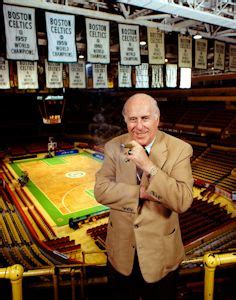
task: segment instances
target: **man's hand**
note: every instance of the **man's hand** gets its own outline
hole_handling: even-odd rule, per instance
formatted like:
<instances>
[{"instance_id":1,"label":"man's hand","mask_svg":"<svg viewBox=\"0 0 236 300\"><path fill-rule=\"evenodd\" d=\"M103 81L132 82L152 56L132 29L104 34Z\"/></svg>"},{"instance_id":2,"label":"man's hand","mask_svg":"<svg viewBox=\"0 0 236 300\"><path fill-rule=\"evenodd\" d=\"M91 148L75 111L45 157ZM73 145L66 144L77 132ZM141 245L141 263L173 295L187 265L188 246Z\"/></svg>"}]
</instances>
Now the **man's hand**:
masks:
<instances>
[{"instance_id":1,"label":"man's hand","mask_svg":"<svg viewBox=\"0 0 236 300\"><path fill-rule=\"evenodd\" d=\"M126 149L128 149L126 153L127 157L135 163L137 167L148 173L149 173L149 170L155 166L149 158L144 149L140 144L133 140L129 143L129 147Z\"/></svg>"}]
</instances>

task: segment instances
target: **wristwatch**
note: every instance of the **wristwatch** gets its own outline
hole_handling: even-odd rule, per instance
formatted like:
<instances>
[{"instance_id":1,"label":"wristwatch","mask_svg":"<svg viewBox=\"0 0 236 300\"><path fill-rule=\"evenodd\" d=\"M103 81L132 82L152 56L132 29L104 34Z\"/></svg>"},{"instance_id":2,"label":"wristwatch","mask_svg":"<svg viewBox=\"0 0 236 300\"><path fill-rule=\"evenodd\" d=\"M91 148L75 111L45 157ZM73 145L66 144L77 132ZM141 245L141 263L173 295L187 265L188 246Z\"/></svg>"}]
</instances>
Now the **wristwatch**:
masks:
<instances>
[{"instance_id":1,"label":"wristwatch","mask_svg":"<svg viewBox=\"0 0 236 300\"><path fill-rule=\"evenodd\" d=\"M149 172L150 177L151 176L155 176L157 174L158 170L159 169L155 166L151 168Z\"/></svg>"}]
</instances>

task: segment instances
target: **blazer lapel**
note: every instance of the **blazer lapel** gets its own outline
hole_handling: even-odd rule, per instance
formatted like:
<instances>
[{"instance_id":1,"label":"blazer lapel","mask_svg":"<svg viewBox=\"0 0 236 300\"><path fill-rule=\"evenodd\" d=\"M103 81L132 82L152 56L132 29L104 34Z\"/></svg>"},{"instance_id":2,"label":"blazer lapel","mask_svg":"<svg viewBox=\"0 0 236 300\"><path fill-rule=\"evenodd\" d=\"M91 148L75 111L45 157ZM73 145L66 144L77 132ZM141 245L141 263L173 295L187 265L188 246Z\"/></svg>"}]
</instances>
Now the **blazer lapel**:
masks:
<instances>
[{"instance_id":1,"label":"blazer lapel","mask_svg":"<svg viewBox=\"0 0 236 300\"><path fill-rule=\"evenodd\" d=\"M153 163L159 167L160 168L162 168L167 159L168 152L166 144L164 140L164 136L162 132L160 131L158 131L153 145L151 149L150 156L149 156Z\"/></svg>"},{"instance_id":2,"label":"blazer lapel","mask_svg":"<svg viewBox=\"0 0 236 300\"><path fill-rule=\"evenodd\" d=\"M153 163L161 169L164 165L167 159L167 155L168 153L167 149L166 144L164 141L164 135L161 133L163 132L158 131L153 145L152 146L151 151L149 157ZM141 182L142 185L147 186L148 184L148 177L143 174Z\"/></svg>"}]
</instances>

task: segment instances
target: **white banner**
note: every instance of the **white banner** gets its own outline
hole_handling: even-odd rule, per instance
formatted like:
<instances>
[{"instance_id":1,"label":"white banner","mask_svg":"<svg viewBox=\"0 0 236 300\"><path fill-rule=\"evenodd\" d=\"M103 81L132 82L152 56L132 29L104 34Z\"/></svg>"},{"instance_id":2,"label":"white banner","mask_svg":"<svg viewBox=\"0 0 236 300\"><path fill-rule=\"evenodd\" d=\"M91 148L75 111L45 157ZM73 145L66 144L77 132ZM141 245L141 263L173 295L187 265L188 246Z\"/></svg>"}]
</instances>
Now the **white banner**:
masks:
<instances>
[{"instance_id":1,"label":"white banner","mask_svg":"<svg viewBox=\"0 0 236 300\"><path fill-rule=\"evenodd\" d=\"M9 89L10 87L9 70L9 65L7 60L6 60L2 57L0 57L0 89Z\"/></svg>"},{"instance_id":2,"label":"white banner","mask_svg":"<svg viewBox=\"0 0 236 300\"><path fill-rule=\"evenodd\" d=\"M108 88L107 68L107 65L101 64L94 64L92 65L93 75L93 88Z\"/></svg>"},{"instance_id":3,"label":"white banner","mask_svg":"<svg viewBox=\"0 0 236 300\"><path fill-rule=\"evenodd\" d=\"M176 87L177 85L177 65L175 64L167 64L166 67L166 87Z\"/></svg>"},{"instance_id":4,"label":"white banner","mask_svg":"<svg viewBox=\"0 0 236 300\"><path fill-rule=\"evenodd\" d=\"M236 45L230 45L229 48L229 70L232 71L236 71Z\"/></svg>"},{"instance_id":5,"label":"white banner","mask_svg":"<svg viewBox=\"0 0 236 300\"><path fill-rule=\"evenodd\" d=\"M190 36L186 36L179 34L178 37L178 63L179 67L183 67L190 68L192 67L192 37Z\"/></svg>"},{"instance_id":6,"label":"white banner","mask_svg":"<svg viewBox=\"0 0 236 300\"><path fill-rule=\"evenodd\" d=\"M86 18L86 25L87 47L87 61L93 63L110 63L110 42L109 25L109 21L97 20Z\"/></svg>"},{"instance_id":7,"label":"white banner","mask_svg":"<svg viewBox=\"0 0 236 300\"><path fill-rule=\"evenodd\" d=\"M223 70L224 70L225 62L225 44L226 43L215 40L214 45L214 69Z\"/></svg>"},{"instance_id":8,"label":"white banner","mask_svg":"<svg viewBox=\"0 0 236 300\"><path fill-rule=\"evenodd\" d=\"M118 24L119 32L119 40L120 48L121 64L124 65L140 65L141 61L140 54L139 33L139 26L133 25L128 25Z\"/></svg>"},{"instance_id":9,"label":"white banner","mask_svg":"<svg viewBox=\"0 0 236 300\"><path fill-rule=\"evenodd\" d=\"M25 61L17 61L17 69L18 85L18 89L38 89L38 79L37 66L37 62Z\"/></svg>"},{"instance_id":10,"label":"white banner","mask_svg":"<svg viewBox=\"0 0 236 300\"><path fill-rule=\"evenodd\" d=\"M154 88L160 88L164 87L163 76L163 66L161 65L152 65L152 82L151 87Z\"/></svg>"},{"instance_id":11,"label":"white banner","mask_svg":"<svg viewBox=\"0 0 236 300\"><path fill-rule=\"evenodd\" d=\"M75 39L75 15L68 15L45 12L46 24L47 31L48 53L48 61L57 62L77 62L77 55Z\"/></svg>"},{"instance_id":12,"label":"white banner","mask_svg":"<svg viewBox=\"0 0 236 300\"><path fill-rule=\"evenodd\" d=\"M143 63L139 66L137 66L135 67L136 75L136 82L135 87L138 88L149 88L149 84L148 67L148 63Z\"/></svg>"},{"instance_id":13,"label":"white banner","mask_svg":"<svg viewBox=\"0 0 236 300\"><path fill-rule=\"evenodd\" d=\"M165 51L164 36L165 36L163 32L158 31L158 29L156 28L147 27L148 45L148 52L149 64L164 64L165 62Z\"/></svg>"},{"instance_id":14,"label":"white banner","mask_svg":"<svg viewBox=\"0 0 236 300\"><path fill-rule=\"evenodd\" d=\"M180 88L191 88L191 68L180 68Z\"/></svg>"},{"instance_id":15,"label":"white banner","mask_svg":"<svg viewBox=\"0 0 236 300\"><path fill-rule=\"evenodd\" d=\"M118 87L132 87L131 74L131 66L120 65L120 62L118 65Z\"/></svg>"},{"instance_id":16,"label":"white banner","mask_svg":"<svg viewBox=\"0 0 236 300\"><path fill-rule=\"evenodd\" d=\"M200 69L207 69L207 54L208 40L204 39L198 39L200 40L195 40L195 68Z\"/></svg>"},{"instance_id":17,"label":"white banner","mask_svg":"<svg viewBox=\"0 0 236 300\"><path fill-rule=\"evenodd\" d=\"M85 63L84 61L80 61L77 63L70 63L69 66L69 88L86 88L85 71Z\"/></svg>"},{"instance_id":18,"label":"white banner","mask_svg":"<svg viewBox=\"0 0 236 300\"><path fill-rule=\"evenodd\" d=\"M49 62L46 60L45 61L46 82L46 87L49 88L63 88L63 84L62 73L63 64L61 63L55 63Z\"/></svg>"},{"instance_id":19,"label":"white banner","mask_svg":"<svg viewBox=\"0 0 236 300\"><path fill-rule=\"evenodd\" d=\"M7 5L3 5L4 21L5 26L6 44L7 58L17 60L38 60L38 52L36 39L35 18L35 10L31 8L13 6Z\"/></svg>"}]
</instances>

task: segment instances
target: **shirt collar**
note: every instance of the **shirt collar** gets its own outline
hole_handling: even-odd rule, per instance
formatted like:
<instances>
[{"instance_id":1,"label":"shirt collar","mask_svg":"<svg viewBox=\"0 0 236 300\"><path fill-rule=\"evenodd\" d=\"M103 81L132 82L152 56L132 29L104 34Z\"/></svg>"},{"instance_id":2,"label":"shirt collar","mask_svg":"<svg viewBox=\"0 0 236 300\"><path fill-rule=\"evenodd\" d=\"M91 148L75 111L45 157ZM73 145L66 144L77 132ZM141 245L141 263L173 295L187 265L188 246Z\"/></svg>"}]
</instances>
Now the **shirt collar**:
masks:
<instances>
[{"instance_id":1,"label":"shirt collar","mask_svg":"<svg viewBox=\"0 0 236 300\"><path fill-rule=\"evenodd\" d=\"M151 143L144 147L148 153L149 154L150 154L151 148L155 140L155 138L154 138Z\"/></svg>"}]
</instances>

